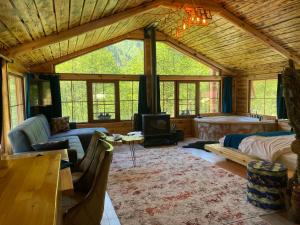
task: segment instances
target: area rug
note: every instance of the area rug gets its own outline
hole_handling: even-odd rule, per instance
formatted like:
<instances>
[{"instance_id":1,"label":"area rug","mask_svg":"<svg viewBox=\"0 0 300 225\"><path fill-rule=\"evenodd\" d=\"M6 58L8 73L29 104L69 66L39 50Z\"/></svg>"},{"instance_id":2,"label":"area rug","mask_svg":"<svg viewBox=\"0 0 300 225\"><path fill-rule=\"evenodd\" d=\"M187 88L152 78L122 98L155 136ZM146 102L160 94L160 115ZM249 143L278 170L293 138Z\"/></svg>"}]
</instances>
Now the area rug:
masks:
<instances>
[{"instance_id":1,"label":"area rug","mask_svg":"<svg viewBox=\"0 0 300 225\"><path fill-rule=\"evenodd\" d=\"M272 212L259 209L246 202L246 180L204 160L192 155L182 148L178 147L169 147L167 148L159 148L136 150L136 157L137 166L133 167L129 151L115 151L110 173L108 187L108 192L120 221L122 225L220 225L224 224L241 225L267 225L267 223L258 217Z\"/></svg>"}]
</instances>

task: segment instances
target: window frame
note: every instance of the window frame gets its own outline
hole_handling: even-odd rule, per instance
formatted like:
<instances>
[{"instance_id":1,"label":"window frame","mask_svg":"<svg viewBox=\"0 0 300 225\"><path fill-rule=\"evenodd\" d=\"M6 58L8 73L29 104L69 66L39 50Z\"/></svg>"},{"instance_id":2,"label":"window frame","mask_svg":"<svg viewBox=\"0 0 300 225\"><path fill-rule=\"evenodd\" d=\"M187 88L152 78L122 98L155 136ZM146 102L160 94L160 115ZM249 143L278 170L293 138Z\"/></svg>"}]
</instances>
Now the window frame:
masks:
<instances>
[{"instance_id":1,"label":"window frame","mask_svg":"<svg viewBox=\"0 0 300 225\"><path fill-rule=\"evenodd\" d=\"M120 120L120 106L119 101L120 103L119 88L119 81L117 80L90 80L88 81L87 82L87 87L88 95L87 93L88 103L88 120L90 123L115 122L119 122ZM115 97L114 101L115 105L115 117L114 119L104 120L100 120L94 119L93 99L93 84L96 83L113 83L114 85Z\"/></svg>"},{"instance_id":2,"label":"window frame","mask_svg":"<svg viewBox=\"0 0 300 225\"><path fill-rule=\"evenodd\" d=\"M10 126L11 130L13 128L12 123L12 113L11 108L16 107L17 109L17 117L18 123L17 125L21 123L21 122L25 120L25 93L24 82L24 78L23 76L12 73L8 73L8 91L9 99L8 97L9 108L9 112ZM9 77L13 77L13 79L15 79L15 91L16 96L17 104L15 105L11 105L10 86L10 84L9 83L11 78ZM20 79L20 84L21 90L18 89L17 86L16 79ZM22 109L23 109L21 113L19 110L19 106L23 106ZM21 100L22 104L19 104L18 100ZM16 91L16 90L20 90L18 91ZM22 118L22 119L19 118L23 117ZM19 95L21 94L22 96Z\"/></svg>"},{"instance_id":3,"label":"window frame","mask_svg":"<svg viewBox=\"0 0 300 225\"><path fill-rule=\"evenodd\" d=\"M221 88L222 83L221 80L215 80L217 81L209 80L205 80L201 81L198 81L199 85L197 92L198 90L199 99L198 97L199 112L200 116L202 114L209 114L220 113L221 111L221 107L222 107L221 103L222 93L222 86ZM206 82L210 83L213 82L218 83L219 88L217 89L219 89L218 94L219 92L219 97L217 98L209 98L212 99L217 99L219 100L218 105L218 112L214 112L202 113L200 111L200 101L201 97L200 95L201 91L200 89L201 83L208 83Z\"/></svg>"},{"instance_id":4,"label":"window frame","mask_svg":"<svg viewBox=\"0 0 300 225\"><path fill-rule=\"evenodd\" d=\"M251 113L251 100L254 99L263 99L264 101L264 111L263 109L264 113L263 114L259 114L259 113L257 114L264 116L273 116L277 117L276 112L275 115L266 115L265 112L266 111L265 106L266 99L270 99L273 100L274 98L266 98L266 84L267 80L276 80L278 83L278 79L276 78L267 78L265 79L253 79L249 80L248 85L249 90L248 91L248 113ZM252 98L251 95L253 82L255 82L256 81L264 81L265 85L264 86L264 98ZM275 100L276 100L277 96L275 96Z\"/></svg>"},{"instance_id":5,"label":"window frame","mask_svg":"<svg viewBox=\"0 0 300 225\"><path fill-rule=\"evenodd\" d=\"M88 110L87 108L88 116L88 121L80 123L78 124L97 123L121 122L132 121L130 120L120 120L120 99L119 82L124 81L138 81L140 77L129 75L118 75L110 74L112 75L102 74L93 75L73 74L61 74L61 81L85 81L87 86L87 98ZM220 77L212 76L208 77L204 76L197 77L191 76L177 76L177 77L165 75L159 75L161 82L173 82L175 86L174 85L175 98L174 111L175 113L173 119L193 118L199 114L200 110L199 105L200 91L199 93L200 82L219 82L219 97L218 112L214 113L204 113L201 115L205 115L221 113L222 84L222 78ZM115 83L115 95L116 118L109 120L96 120L92 118L93 113L92 108L92 83ZM196 114L187 116L179 115L179 83L196 83L196 95L195 99L196 109Z\"/></svg>"},{"instance_id":6,"label":"window frame","mask_svg":"<svg viewBox=\"0 0 300 225\"><path fill-rule=\"evenodd\" d=\"M76 102L86 102L87 106L87 111L88 109L88 103L89 105L88 98L88 93L87 86L87 82L86 80L82 80L68 79L62 79L64 80L60 80L59 82L64 81L68 81L72 82L76 81L74 82L79 81L84 82L86 86L87 96L87 97L86 101L79 101L63 102L63 101L60 103L71 103L73 108L73 103ZM81 124L89 123L89 119L87 114L87 121L83 121L77 122L74 123ZM72 86L72 83L71 84Z\"/></svg>"},{"instance_id":7,"label":"window frame","mask_svg":"<svg viewBox=\"0 0 300 225\"><path fill-rule=\"evenodd\" d=\"M177 103L176 96L176 81L172 80L160 80L160 84L163 82L169 82L173 83L174 87L174 91L173 95L174 93L174 98L173 100L174 102L173 101L174 105L173 112L174 116L172 117L171 115L171 118L176 118L176 101ZM160 97L162 97L161 88L160 89ZM161 98L160 101L162 100ZM161 107L162 109L162 106Z\"/></svg>"}]
</instances>

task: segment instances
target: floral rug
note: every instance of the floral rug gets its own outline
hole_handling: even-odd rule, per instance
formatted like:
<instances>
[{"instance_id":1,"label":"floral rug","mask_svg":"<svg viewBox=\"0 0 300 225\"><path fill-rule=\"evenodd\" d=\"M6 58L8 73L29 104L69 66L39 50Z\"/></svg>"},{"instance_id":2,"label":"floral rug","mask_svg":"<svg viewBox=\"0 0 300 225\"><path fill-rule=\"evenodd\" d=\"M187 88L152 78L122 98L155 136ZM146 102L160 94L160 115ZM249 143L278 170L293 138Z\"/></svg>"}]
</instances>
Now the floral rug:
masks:
<instances>
[{"instance_id":1,"label":"floral rug","mask_svg":"<svg viewBox=\"0 0 300 225\"><path fill-rule=\"evenodd\" d=\"M108 192L116 211L122 225L220 225L224 224L239 225L269 225L258 216L270 213L270 212L253 206L246 201L246 180L212 164L200 158L194 156L179 147L169 147L167 148L159 148L136 150L136 157L137 167L132 167L130 151L115 151L110 173L108 187Z\"/></svg>"}]
</instances>

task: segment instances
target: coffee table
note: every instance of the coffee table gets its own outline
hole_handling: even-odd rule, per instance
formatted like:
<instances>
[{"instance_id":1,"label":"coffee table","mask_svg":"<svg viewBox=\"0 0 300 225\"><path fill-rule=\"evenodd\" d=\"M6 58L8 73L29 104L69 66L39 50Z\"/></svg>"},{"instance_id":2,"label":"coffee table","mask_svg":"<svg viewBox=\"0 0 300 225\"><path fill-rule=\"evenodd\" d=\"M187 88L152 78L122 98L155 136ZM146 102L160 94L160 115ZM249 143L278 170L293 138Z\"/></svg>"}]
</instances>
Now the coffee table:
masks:
<instances>
[{"instance_id":1,"label":"coffee table","mask_svg":"<svg viewBox=\"0 0 300 225\"><path fill-rule=\"evenodd\" d=\"M127 144L128 144L130 149L131 157L133 164L134 168L136 165L136 158L135 153L136 147L135 149L135 144L139 144L143 143L144 139L145 138L141 135L121 135L121 139L116 141L115 141L113 136L107 136L106 139L108 142L114 145Z\"/></svg>"}]
</instances>

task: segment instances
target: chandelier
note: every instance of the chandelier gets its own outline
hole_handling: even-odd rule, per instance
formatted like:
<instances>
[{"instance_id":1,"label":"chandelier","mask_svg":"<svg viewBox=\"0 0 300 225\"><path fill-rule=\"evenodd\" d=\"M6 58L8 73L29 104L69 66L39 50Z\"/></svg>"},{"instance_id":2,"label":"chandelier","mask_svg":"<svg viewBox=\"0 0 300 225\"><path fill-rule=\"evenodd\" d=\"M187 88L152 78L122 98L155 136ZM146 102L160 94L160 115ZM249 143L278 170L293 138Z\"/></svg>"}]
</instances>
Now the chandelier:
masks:
<instances>
[{"instance_id":1,"label":"chandelier","mask_svg":"<svg viewBox=\"0 0 300 225\"><path fill-rule=\"evenodd\" d=\"M196 7L194 8L185 8L185 14L177 23L177 27L175 32L175 36L177 37L181 37L186 30L194 26L207 26L212 19L211 11L209 9L205 9L201 7Z\"/></svg>"}]
</instances>

